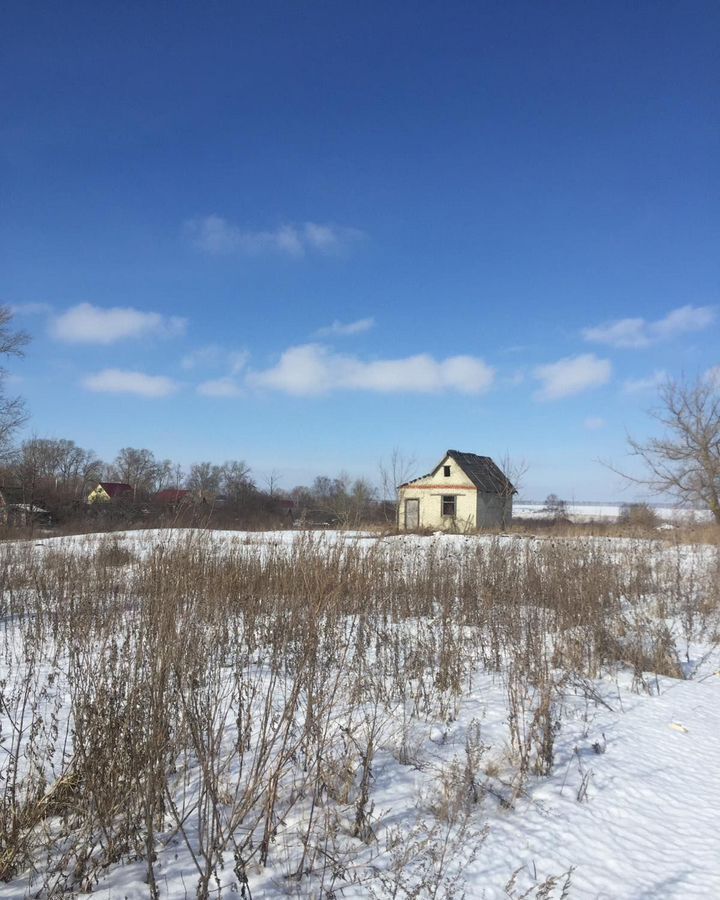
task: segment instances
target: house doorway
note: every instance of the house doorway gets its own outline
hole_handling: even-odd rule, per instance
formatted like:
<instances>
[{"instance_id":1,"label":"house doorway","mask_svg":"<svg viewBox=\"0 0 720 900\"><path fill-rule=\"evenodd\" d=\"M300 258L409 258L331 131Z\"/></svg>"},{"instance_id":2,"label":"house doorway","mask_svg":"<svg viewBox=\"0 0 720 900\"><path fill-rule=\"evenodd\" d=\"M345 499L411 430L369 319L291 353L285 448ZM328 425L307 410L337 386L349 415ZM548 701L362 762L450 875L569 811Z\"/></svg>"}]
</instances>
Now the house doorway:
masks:
<instances>
[{"instance_id":1,"label":"house doorway","mask_svg":"<svg viewBox=\"0 0 720 900\"><path fill-rule=\"evenodd\" d=\"M419 499L407 499L405 502L405 528L409 530L416 529L419 527Z\"/></svg>"}]
</instances>

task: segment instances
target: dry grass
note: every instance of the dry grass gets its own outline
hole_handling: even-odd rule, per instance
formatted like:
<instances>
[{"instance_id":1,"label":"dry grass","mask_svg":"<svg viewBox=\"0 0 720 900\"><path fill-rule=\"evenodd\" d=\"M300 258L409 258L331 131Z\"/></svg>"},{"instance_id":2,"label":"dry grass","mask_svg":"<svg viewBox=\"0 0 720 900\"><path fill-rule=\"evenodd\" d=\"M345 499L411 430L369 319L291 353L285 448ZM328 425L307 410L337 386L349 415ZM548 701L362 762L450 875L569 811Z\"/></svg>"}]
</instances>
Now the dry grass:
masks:
<instances>
[{"instance_id":1,"label":"dry grass","mask_svg":"<svg viewBox=\"0 0 720 900\"><path fill-rule=\"evenodd\" d=\"M39 897L92 889L110 864L142 859L151 898L161 895L154 864L158 848L177 840L194 862L198 898L218 890L220 872L231 863L241 889L265 866L281 867L300 895L335 896L345 883L368 884L369 896L454 896L460 877L450 861L472 834L478 847L484 833L475 813L489 791L510 805L527 778L551 772L559 703L566 685L623 666L631 667L642 690L656 674L681 675L681 658L667 622L677 620L685 646L700 635L717 635L720 586L718 555L687 555L680 544L563 539L435 542L415 551L413 542L390 537L365 544L298 534L292 544L247 542L225 547L198 532L158 542L145 553L133 552L115 537L76 549L35 548L21 543L2 545L2 669L0 700L4 723L0 819L0 879L31 870ZM513 779L498 788L478 723L468 732L463 760L443 772L412 833L387 840L392 863L377 883L365 862L383 823L373 799L373 773L378 751L389 746L402 765L422 766L412 727L420 721L452 721L473 672L494 671L507 687Z\"/></svg>"}]
</instances>

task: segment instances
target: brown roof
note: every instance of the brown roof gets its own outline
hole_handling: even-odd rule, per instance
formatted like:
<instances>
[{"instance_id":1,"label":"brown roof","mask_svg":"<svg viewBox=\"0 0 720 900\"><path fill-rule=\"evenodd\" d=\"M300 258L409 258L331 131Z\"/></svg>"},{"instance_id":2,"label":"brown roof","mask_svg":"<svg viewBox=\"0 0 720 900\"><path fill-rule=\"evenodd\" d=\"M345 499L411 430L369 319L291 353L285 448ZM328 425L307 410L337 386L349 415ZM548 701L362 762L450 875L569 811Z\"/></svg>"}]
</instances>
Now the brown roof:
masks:
<instances>
[{"instance_id":1,"label":"brown roof","mask_svg":"<svg viewBox=\"0 0 720 900\"><path fill-rule=\"evenodd\" d=\"M128 483L106 482L100 482L100 486L111 498L128 492L132 492L132 488Z\"/></svg>"},{"instance_id":2,"label":"brown roof","mask_svg":"<svg viewBox=\"0 0 720 900\"><path fill-rule=\"evenodd\" d=\"M155 501L166 503L177 503L189 495L190 491L183 489L164 489L155 493L153 497Z\"/></svg>"}]
</instances>

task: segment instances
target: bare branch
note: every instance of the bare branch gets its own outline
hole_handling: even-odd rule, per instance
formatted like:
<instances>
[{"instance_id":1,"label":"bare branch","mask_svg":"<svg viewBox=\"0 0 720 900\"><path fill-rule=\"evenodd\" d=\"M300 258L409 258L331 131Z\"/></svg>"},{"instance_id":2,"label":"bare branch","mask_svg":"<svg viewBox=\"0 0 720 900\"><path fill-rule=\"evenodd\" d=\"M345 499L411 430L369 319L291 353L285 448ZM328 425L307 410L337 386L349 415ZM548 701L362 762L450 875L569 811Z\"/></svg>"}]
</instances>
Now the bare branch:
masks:
<instances>
[{"instance_id":1,"label":"bare branch","mask_svg":"<svg viewBox=\"0 0 720 900\"><path fill-rule=\"evenodd\" d=\"M2 387L2 381L5 374L4 370L0 367L0 456L7 453L13 433L28 420L24 402L19 398L9 398L5 396ZM18 357L23 355L23 347L29 342L29 336L24 332L10 330L10 323L13 315L7 307L0 307L0 357L7 356Z\"/></svg>"},{"instance_id":2,"label":"bare branch","mask_svg":"<svg viewBox=\"0 0 720 900\"><path fill-rule=\"evenodd\" d=\"M693 382L669 379L659 388L659 404L648 413L664 431L660 436L641 441L628 435L628 443L632 456L639 458L647 474L634 477L611 466L607 466L629 482L642 485L653 492L673 494L684 505L702 504L711 511L716 522L720 525L720 387L710 379L700 378Z\"/></svg>"}]
</instances>

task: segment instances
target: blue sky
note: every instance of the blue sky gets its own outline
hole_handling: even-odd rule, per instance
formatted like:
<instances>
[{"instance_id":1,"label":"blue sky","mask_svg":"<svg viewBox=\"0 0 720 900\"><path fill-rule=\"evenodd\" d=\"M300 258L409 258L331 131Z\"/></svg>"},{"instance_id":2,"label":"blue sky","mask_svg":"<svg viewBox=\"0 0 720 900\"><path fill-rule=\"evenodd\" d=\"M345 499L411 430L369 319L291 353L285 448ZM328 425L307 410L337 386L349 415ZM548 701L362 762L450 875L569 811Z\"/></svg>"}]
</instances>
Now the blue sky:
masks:
<instances>
[{"instance_id":1,"label":"blue sky","mask_svg":"<svg viewBox=\"0 0 720 900\"><path fill-rule=\"evenodd\" d=\"M244 457L260 479L275 469L286 487L341 470L375 478L378 461L397 447L425 471L449 448L527 460L526 495L606 499L625 495L598 459L624 460L626 431L643 436L659 377L700 374L720 364L720 114L719 7L716 3L223 3L8 3L0 39L0 299L34 337L24 360L10 363L11 389L24 395L33 416L25 433L70 438L110 459L121 446L143 446L183 463Z\"/></svg>"}]
</instances>

